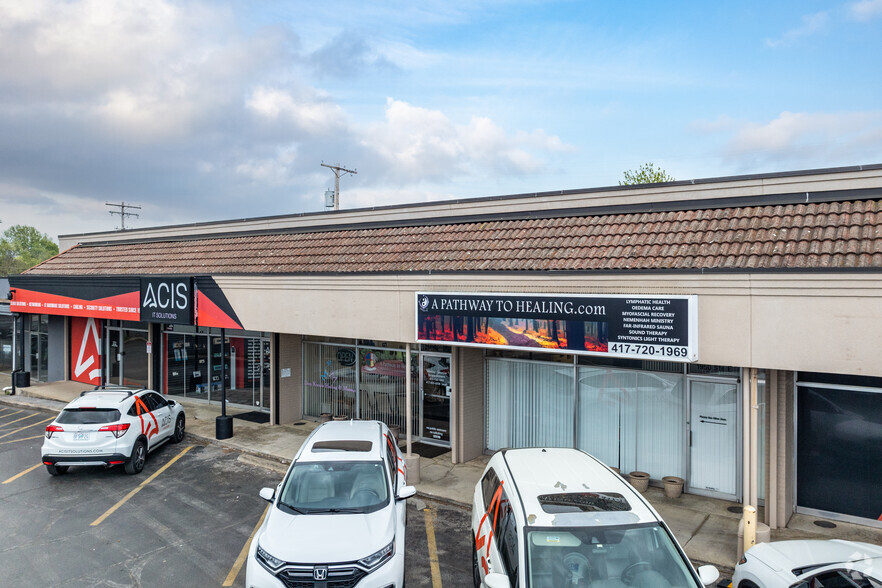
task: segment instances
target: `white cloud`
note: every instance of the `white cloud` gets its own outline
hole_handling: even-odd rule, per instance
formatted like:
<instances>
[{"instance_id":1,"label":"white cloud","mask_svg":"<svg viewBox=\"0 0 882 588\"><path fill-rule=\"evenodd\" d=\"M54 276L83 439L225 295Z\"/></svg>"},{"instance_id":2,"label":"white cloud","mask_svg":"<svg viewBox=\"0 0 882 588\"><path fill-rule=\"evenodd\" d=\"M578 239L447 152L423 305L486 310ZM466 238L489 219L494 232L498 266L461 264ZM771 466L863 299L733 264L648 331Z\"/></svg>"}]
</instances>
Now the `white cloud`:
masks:
<instances>
[{"instance_id":1,"label":"white cloud","mask_svg":"<svg viewBox=\"0 0 882 588\"><path fill-rule=\"evenodd\" d=\"M777 47L791 45L801 39L815 34L821 31L826 27L829 20L828 12L824 11L817 13L803 16L801 26L787 31L780 37L776 39L766 39L766 45L773 48Z\"/></svg>"},{"instance_id":2,"label":"white cloud","mask_svg":"<svg viewBox=\"0 0 882 588\"><path fill-rule=\"evenodd\" d=\"M473 117L468 124L456 124L440 111L423 108L389 98L386 104L386 122L373 125L363 133L362 144L366 149L372 149L394 166L393 173L403 180L434 180L444 176L458 176L467 175L482 176L500 173L520 175L540 172L547 164L534 152L552 152L571 151L572 147L564 144L559 137L548 135L543 131L510 135L488 117Z\"/></svg>"},{"instance_id":3,"label":"white cloud","mask_svg":"<svg viewBox=\"0 0 882 588\"><path fill-rule=\"evenodd\" d=\"M867 21L882 16L882 0L861 0L850 5L848 10L851 17L860 21Z\"/></svg>"},{"instance_id":4,"label":"white cloud","mask_svg":"<svg viewBox=\"0 0 882 588\"><path fill-rule=\"evenodd\" d=\"M777 118L766 123L748 123L741 125L730 140L726 149L726 156L744 160L763 160L781 162L802 161L824 166L841 165L848 160L852 163L882 160L882 111L845 113L798 113L784 112Z\"/></svg>"},{"instance_id":5,"label":"white cloud","mask_svg":"<svg viewBox=\"0 0 882 588\"><path fill-rule=\"evenodd\" d=\"M275 123L282 122L287 122L305 133L314 134L331 133L345 125L345 117L340 107L321 97L314 94L298 100L287 91L260 86L254 90L246 101L246 107L256 114Z\"/></svg>"}]
</instances>

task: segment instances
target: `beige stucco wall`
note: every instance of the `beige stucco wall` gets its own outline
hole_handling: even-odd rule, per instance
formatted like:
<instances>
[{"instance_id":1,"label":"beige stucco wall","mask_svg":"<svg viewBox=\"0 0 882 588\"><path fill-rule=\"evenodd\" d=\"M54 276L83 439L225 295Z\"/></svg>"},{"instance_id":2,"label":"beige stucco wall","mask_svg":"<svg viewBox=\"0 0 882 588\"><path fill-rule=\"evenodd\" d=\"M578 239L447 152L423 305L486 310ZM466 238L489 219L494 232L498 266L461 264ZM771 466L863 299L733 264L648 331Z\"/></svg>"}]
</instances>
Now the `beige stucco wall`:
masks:
<instances>
[{"instance_id":1,"label":"beige stucco wall","mask_svg":"<svg viewBox=\"0 0 882 588\"><path fill-rule=\"evenodd\" d=\"M482 349L473 348L463 348L458 351L457 356L456 382L458 405L453 409L457 411L457 462L463 462L469 461L483 454L484 444L484 361Z\"/></svg>"},{"instance_id":2,"label":"beige stucco wall","mask_svg":"<svg viewBox=\"0 0 882 588\"><path fill-rule=\"evenodd\" d=\"M882 346L882 276L867 274L734 274L716 275L687 274L674 276L651 275L623 276L570 275L551 277L533 275L515 280L507 276L453 275L438 276L270 277L247 276L216 278L247 329L321 336L415 342L415 291L511 292L607 294L694 294L698 296L698 362L709 364L882 376L882 362L878 361L878 351Z\"/></svg>"},{"instance_id":3,"label":"beige stucco wall","mask_svg":"<svg viewBox=\"0 0 882 588\"><path fill-rule=\"evenodd\" d=\"M285 424L291 423L302 418L302 341L299 335L284 334L279 336L278 341L279 348L278 353L278 364L275 369L279 377L279 406L273 408L278 414L278 424ZM281 377L282 370L291 370L291 377Z\"/></svg>"}]
</instances>

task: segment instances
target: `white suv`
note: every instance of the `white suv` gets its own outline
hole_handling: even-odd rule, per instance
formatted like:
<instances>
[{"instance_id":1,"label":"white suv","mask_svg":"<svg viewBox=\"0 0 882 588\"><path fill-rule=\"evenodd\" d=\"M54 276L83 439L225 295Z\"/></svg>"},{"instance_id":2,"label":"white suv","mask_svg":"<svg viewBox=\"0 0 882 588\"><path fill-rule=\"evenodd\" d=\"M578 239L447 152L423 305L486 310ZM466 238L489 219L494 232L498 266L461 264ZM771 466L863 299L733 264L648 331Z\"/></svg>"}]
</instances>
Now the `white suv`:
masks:
<instances>
[{"instance_id":1,"label":"white suv","mask_svg":"<svg viewBox=\"0 0 882 588\"><path fill-rule=\"evenodd\" d=\"M246 588L266 588L343 586L401 588L404 582L405 532L405 499L415 495L415 488L406 484L406 469L403 457L387 426L379 421L331 421L318 426L299 449L283 481L275 489L263 488L259 495L272 503L265 519L251 543L246 568Z\"/></svg>"},{"instance_id":2,"label":"white suv","mask_svg":"<svg viewBox=\"0 0 882 588\"><path fill-rule=\"evenodd\" d=\"M667 588L698 587L716 582L719 572L712 566L704 566L696 572L665 523L647 501L617 474L595 458L577 449L555 448L530 448L498 451L491 459L475 489L472 513L473 569L475 587L561 588L571 586L606 588Z\"/></svg>"},{"instance_id":3,"label":"white suv","mask_svg":"<svg viewBox=\"0 0 882 588\"><path fill-rule=\"evenodd\" d=\"M41 460L51 475L62 475L72 466L105 466L124 465L126 473L137 474L143 469L147 454L169 440L176 443L183 439L185 431L185 414L181 405L151 390L134 388L99 387L85 392L66 406L51 424L46 427Z\"/></svg>"}]
</instances>

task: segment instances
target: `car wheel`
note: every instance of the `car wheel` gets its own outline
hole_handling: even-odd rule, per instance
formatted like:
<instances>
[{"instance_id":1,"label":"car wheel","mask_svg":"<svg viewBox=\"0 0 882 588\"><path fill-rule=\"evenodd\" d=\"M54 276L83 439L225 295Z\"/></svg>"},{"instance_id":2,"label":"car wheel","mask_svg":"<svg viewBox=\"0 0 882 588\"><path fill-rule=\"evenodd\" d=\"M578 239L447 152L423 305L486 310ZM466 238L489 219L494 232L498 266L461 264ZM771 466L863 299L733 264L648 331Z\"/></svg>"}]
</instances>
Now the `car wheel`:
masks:
<instances>
[{"instance_id":1,"label":"car wheel","mask_svg":"<svg viewBox=\"0 0 882 588\"><path fill-rule=\"evenodd\" d=\"M477 555L477 551L472 545L473 575L473 582L475 588L481 588L482 585ZM475 543L472 540L471 543Z\"/></svg>"},{"instance_id":2,"label":"car wheel","mask_svg":"<svg viewBox=\"0 0 882 588\"><path fill-rule=\"evenodd\" d=\"M146 444L143 440L139 440L134 445L131 456L125 463L125 472L128 474L136 474L142 472L146 459L147 449Z\"/></svg>"},{"instance_id":3,"label":"car wheel","mask_svg":"<svg viewBox=\"0 0 882 588\"><path fill-rule=\"evenodd\" d=\"M738 588L758 588L758 586L752 582L748 580L747 580L740 582Z\"/></svg>"},{"instance_id":4,"label":"car wheel","mask_svg":"<svg viewBox=\"0 0 882 588\"><path fill-rule=\"evenodd\" d=\"M48 465L47 463L46 467L47 471L53 476L57 476L65 474L69 470L69 466Z\"/></svg>"},{"instance_id":5,"label":"car wheel","mask_svg":"<svg viewBox=\"0 0 882 588\"><path fill-rule=\"evenodd\" d=\"M182 441L184 437L185 431L185 418L183 414L178 416L175 425L173 435L171 439L172 443L178 443Z\"/></svg>"}]
</instances>

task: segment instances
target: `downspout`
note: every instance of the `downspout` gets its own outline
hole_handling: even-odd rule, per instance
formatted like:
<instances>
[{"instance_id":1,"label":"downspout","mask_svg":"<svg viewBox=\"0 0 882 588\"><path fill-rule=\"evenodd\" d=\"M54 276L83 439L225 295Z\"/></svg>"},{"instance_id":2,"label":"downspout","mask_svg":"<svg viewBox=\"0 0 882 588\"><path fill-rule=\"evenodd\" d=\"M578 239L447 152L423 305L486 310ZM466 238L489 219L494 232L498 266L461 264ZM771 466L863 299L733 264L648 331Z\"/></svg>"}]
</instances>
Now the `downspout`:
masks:
<instances>
[{"instance_id":1,"label":"downspout","mask_svg":"<svg viewBox=\"0 0 882 588\"><path fill-rule=\"evenodd\" d=\"M452 464L456 464L460 462L458 453L459 447L458 415L460 400L458 380L458 356L457 349L455 346L451 351L450 371L449 375L451 387L450 390L450 425L449 436L451 444L451 454Z\"/></svg>"},{"instance_id":2,"label":"downspout","mask_svg":"<svg viewBox=\"0 0 882 588\"><path fill-rule=\"evenodd\" d=\"M411 354L411 347L410 343L406 343L406 392L406 399L405 403L406 409L406 417L405 421L406 427L406 452L407 456L411 456L412 452L412 382L411 371L412 367Z\"/></svg>"},{"instance_id":3,"label":"downspout","mask_svg":"<svg viewBox=\"0 0 882 588\"><path fill-rule=\"evenodd\" d=\"M750 462L750 485L749 504L755 507L758 506L758 423L759 408L757 390L758 369L754 368L750 368Z\"/></svg>"}]
</instances>

